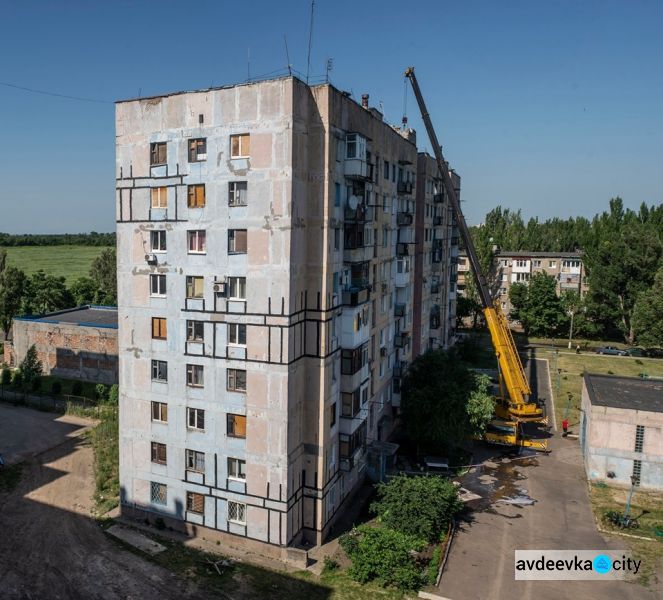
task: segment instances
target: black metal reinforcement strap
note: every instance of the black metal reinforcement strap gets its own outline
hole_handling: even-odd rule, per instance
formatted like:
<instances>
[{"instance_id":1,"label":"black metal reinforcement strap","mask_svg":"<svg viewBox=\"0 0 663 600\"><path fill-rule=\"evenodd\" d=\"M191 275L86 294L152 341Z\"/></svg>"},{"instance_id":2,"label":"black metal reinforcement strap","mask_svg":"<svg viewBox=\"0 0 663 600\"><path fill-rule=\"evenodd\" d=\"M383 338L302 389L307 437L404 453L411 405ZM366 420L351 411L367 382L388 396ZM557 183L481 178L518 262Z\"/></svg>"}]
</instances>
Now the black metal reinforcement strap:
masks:
<instances>
[{"instance_id":1,"label":"black metal reinforcement strap","mask_svg":"<svg viewBox=\"0 0 663 600\"><path fill-rule=\"evenodd\" d=\"M461 209L460 204L455 192L452 180L442 154L441 148L436 135L424 100L414 72L414 67L409 67L404 74L410 80L435 157L440 174L444 183L445 189L452 206L465 245L472 270L477 286L483 309L494 307L485 277L481 269L473 242Z\"/></svg>"}]
</instances>

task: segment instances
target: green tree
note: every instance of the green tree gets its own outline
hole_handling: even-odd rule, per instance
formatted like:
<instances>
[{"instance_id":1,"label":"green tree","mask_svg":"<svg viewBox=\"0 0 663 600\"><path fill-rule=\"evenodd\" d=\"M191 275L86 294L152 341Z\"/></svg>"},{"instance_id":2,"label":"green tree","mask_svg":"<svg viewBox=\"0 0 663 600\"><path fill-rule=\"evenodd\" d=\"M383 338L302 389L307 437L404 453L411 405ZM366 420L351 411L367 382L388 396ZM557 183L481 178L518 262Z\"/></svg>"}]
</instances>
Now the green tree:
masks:
<instances>
[{"instance_id":1,"label":"green tree","mask_svg":"<svg viewBox=\"0 0 663 600\"><path fill-rule=\"evenodd\" d=\"M6 339L10 334L13 318L20 313L23 302L26 294L27 280L24 272L17 268L9 266L5 268L0 275L0 323Z\"/></svg>"},{"instance_id":2,"label":"green tree","mask_svg":"<svg viewBox=\"0 0 663 600\"><path fill-rule=\"evenodd\" d=\"M46 274L42 269L32 274L28 282L23 306L26 313L35 314L43 314L71 307L73 303L73 299L66 286L65 277L58 277Z\"/></svg>"},{"instance_id":3,"label":"green tree","mask_svg":"<svg viewBox=\"0 0 663 600\"><path fill-rule=\"evenodd\" d=\"M456 351L434 350L417 357L408 370L403 382L402 399L402 413L406 429L411 439L424 446L433 449L441 447L452 448L463 444L468 438L481 432L481 426L477 427L477 421L473 423L468 412L468 402L473 392L479 389L479 383L476 375L463 364Z\"/></svg>"},{"instance_id":4,"label":"green tree","mask_svg":"<svg viewBox=\"0 0 663 600\"><path fill-rule=\"evenodd\" d=\"M28 349L24 358L19 367L23 377L23 382L29 385L42 376L43 372L43 367L41 362L38 357L36 346L33 344Z\"/></svg>"},{"instance_id":5,"label":"green tree","mask_svg":"<svg viewBox=\"0 0 663 600\"><path fill-rule=\"evenodd\" d=\"M109 389L108 398L108 402L110 405L117 406L119 403L119 387L117 384L113 384Z\"/></svg>"},{"instance_id":6,"label":"green tree","mask_svg":"<svg viewBox=\"0 0 663 600\"><path fill-rule=\"evenodd\" d=\"M115 249L105 249L93 262L90 269L90 276L95 283L98 291L96 301L101 304L112 305L117 304L117 270L116 253Z\"/></svg>"},{"instance_id":7,"label":"green tree","mask_svg":"<svg viewBox=\"0 0 663 600\"><path fill-rule=\"evenodd\" d=\"M556 293L556 279L543 272L539 272L533 275L529 281L526 306L524 317L527 324L528 334L539 337L547 337L554 334L566 320L566 315L561 300Z\"/></svg>"},{"instance_id":8,"label":"green tree","mask_svg":"<svg viewBox=\"0 0 663 600\"><path fill-rule=\"evenodd\" d=\"M526 319L528 295L528 288L525 283L517 282L511 285L509 289L509 298L512 308L509 315L509 318L514 321L520 321L526 334L528 334L528 329Z\"/></svg>"},{"instance_id":9,"label":"green tree","mask_svg":"<svg viewBox=\"0 0 663 600\"><path fill-rule=\"evenodd\" d=\"M87 305L96 303L99 291L96 282L92 279L88 277L80 277L70 286L69 290L73 298L74 306L80 306Z\"/></svg>"},{"instance_id":10,"label":"green tree","mask_svg":"<svg viewBox=\"0 0 663 600\"><path fill-rule=\"evenodd\" d=\"M470 394L466 409L469 421L470 429L475 436L484 433L489 423L493 417L495 406L495 401L489 391L491 386L490 378L487 375L484 374L475 376L475 388Z\"/></svg>"},{"instance_id":11,"label":"green tree","mask_svg":"<svg viewBox=\"0 0 663 600\"><path fill-rule=\"evenodd\" d=\"M472 317L475 325L476 325L476 313L480 311L480 307L474 297L466 296L458 296L456 307L456 323L458 328L463 326L464 319Z\"/></svg>"},{"instance_id":12,"label":"green tree","mask_svg":"<svg viewBox=\"0 0 663 600\"><path fill-rule=\"evenodd\" d=\"M452 517L462 508L463 504L459 499L456 487L448 480L438 477L417 476L411 477L400 475L390 479L387 483L380 483L377 487L378 500L371 505L371 512L377 515L386 526L408 535L434 543L439 541Z\"/></svg>"},{"instance_id":13,"label":"green tree","mask_svg":"<svg viewBox=\"0 0 663 600\"><path fill-rule=\"evenodd\" d=\"M657 272L652 288L640 294L635 304L633 316L633 328L636 340L640 344L646 347L663 347L663 266Z\"/></svg>"},{"instance_id":14,"label":"green tree","mask_svg":"<svg viewBox=\"0 0 663 600\"><path fill-rule=\"evenodd\" d=\"M413 553L423 550L425 543L415 537L384 527L375 527L365 524L342 536L339 540L341 546L353 563L348 572L353 580L363 583L375 580L383 586L394 586L404 590L415 590L425 583L426 579L424 572L417 564Z\"/></svg>"}]
</instances>

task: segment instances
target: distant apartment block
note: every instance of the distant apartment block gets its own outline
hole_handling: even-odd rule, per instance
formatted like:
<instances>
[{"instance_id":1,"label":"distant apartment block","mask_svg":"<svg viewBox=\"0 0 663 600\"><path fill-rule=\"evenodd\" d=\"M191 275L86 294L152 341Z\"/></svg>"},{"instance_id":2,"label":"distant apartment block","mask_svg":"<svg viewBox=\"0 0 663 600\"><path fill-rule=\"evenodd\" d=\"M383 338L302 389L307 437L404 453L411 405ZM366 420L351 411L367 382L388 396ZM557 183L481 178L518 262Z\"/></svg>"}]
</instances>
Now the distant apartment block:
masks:
<instances>
[{"instance_id":1,"label":"distant apartment block","mask_svg":"<svg viewBox=\"0 0 663 600\"><path fill-rule=\"evenodd\" d=\"M4 361L11 366L18 366L23 360L29 348L34 344L45 375L112 385L118 383L118 335L117 310L111 307L91 306L84 306L35 317L15 317L12 326L11 340L4 343Z\"/></svg>"},{"instance_id":2,"label":"distant apartment block","mask_svg":"<svg viewBox=\"0 0 663 600\"><path fill-rule=\"evenodd\" d=\"M498 251L495 255L493 273L490 278L492 290L503 311L508 315L512 307L509 298L509 288L514 283L527 283L532 276L539 272L544 272L556 279L558 295L566 291L574 291L584 296L588 290L585 271L581 253L515 252L508 252ZM469 261L465 253L461 252L458 268L458 287L460 295L464 293L467 277L471 277Z\"/></svg>"},{"instance_id":3,"label":"distant apartment block","mask_svg":"<svg viewBox=\"0 0 663 600\"><path fill-rule=\"evenodd\" d=\"M361 105L330 85L308 86L294 77L116 103L116 155L120 377L120 474L122 511L133 516L157 515L182 528L283 556L289 546L321 542L365 476L379 478L395 446L387 442L400 402L400 380L415 356L430 347L445 347L452 341L455 306L451 260L457 253L453 223L428 158L418 154L413 130L390 127L364 97Z\"/></svg>"}]
</instances>

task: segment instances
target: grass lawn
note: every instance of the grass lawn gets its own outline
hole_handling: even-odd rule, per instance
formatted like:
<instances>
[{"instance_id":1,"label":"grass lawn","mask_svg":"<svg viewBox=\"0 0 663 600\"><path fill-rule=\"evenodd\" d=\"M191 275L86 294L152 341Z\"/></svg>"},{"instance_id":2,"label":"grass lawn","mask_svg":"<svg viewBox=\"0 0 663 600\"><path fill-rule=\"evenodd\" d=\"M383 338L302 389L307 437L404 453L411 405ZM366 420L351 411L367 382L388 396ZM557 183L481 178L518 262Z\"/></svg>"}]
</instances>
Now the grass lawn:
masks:
<instances>
[{"instance_id":1,"label":"grass lawn","mask_svg":"<svg viewBox=\"0 0 663 600\"><path fill-rule=\"evenodd\" d=\"M663 536L656 535L657 531L663 533L663 494L636 491L633 496L631 504L631 516L637 518L640 524L639 528L627 531L627 533L648 538L653 541L640 540L621 536L617 537L626 547L630 548L636 558L642 559L643 563L638 578L639 582L644 585L648 584L651 578L657 571L657 562L663 559ZM615 510L623 513L627 501L628 489L614 488L599 484L591 484L590 489L590 500L595 516L599 521L603 529L619 531L602 518L608 510Z\"/></svg>"},{"instance_id":2,"label":"grass lawn","mask_svg":"<svg viewBox=\"0 0 663 600\"><path fill-rule=\"evenodd\" d=\"M8 265L20 268L28 275L41 269L47 274L57 276L65 276L68 285L79 277L88 276L92 261L106 248L102 247L62 245L64 246L40 246L6 247L8 261Z\"/></svg>"}]
</instances>

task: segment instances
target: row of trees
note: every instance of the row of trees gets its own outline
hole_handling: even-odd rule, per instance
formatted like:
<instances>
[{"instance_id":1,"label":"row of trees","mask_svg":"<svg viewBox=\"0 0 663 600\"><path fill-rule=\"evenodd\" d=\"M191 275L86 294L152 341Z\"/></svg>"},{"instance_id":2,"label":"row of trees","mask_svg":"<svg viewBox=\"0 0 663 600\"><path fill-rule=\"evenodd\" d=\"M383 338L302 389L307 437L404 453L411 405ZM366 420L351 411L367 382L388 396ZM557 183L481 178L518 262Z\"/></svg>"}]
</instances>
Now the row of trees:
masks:
<instances>
[{"instance_id":1,"label":"row of trees","mask_svg":"<svg viewBox=\"0 0 663 600\"><path fill-rule=\"evenodd\" d=\"M116 240L115 233L100 233L93 231L89 233L69 234L14 234L0 233L0 246L45 246L68 245L103 246L116 246Z\"/></svg>"},{"instance_id":2,"label":"row of trees","mask_svg":"<svg viewBox=\"0 0 663 600\"><path fill-rule=\"evenodd\" d=\"M114 249L105 249L92 263L88 277L81 277L68 287L65 278L49 275L40 270L28 276L20 269L7 265L6 252L0 248L0 325L6 339L9 335L13 318L20 314L42 314L85 304L115 305L117 301L116 262L116 254Z\"/></svg>"},{"instance_id":3,"label":"row of trees","mask_svg":"<svg viewBox=\"0 0 663 600\"><path fill-rule=\"evenodd\" d=\"M530 333L549 335L561 329L568 330L568 315L573 312L575 329L579 335L612 339L622 338L628 343L639 343L649 346L663 346L659 325L663 317L659 300L663 265L663 204L657 206L642 204L638 211L624 208L621 198L613 198L609 204L609 209L590 220L584 218L552 219L542 222L532 218L525 225L520 213L498 207L489 212L482 226L471 228L479 259L492 291L496 293L500 285L494 259L496 248L506 251L582 252L589 291L585 298L569 297L555 302L549 293L552 284L541 277L530 282L528 291L517 285L512 286L511 301L517 308L515 316ZM477 308L474 282L470 280L467 286L468 299L459 304L459 315L469 314ZM543 297L547 299L541 309L537 309Z\"/></svg>"}]
</instances>

